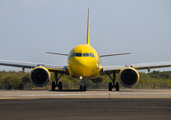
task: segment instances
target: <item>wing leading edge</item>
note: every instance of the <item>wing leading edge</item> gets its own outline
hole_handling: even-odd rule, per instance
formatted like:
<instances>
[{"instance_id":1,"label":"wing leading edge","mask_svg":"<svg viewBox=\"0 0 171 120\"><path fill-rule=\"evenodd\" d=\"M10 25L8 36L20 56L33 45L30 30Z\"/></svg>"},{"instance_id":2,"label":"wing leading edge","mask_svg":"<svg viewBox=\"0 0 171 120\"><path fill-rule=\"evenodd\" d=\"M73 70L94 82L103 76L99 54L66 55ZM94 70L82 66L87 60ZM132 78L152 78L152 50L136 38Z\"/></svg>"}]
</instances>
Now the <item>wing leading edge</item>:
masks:
<instances>
[{"instance_id":1,"label":"wing leading edge","mask_svg":"<svg viewBox=\"0 0 171 120\"><path fill-rule=\"evenodd\" d=\"M40 64L28 62L24 62L14 61L0 60L0 65L8 66L15 67L20 67L24 70L26 68L30 68L30 69L34 68L38 66L42 66L46 68L50 71L60 71L58 72L62 71L60 72L65 71L67 71L67 66L59 66L55 65L41 64L43 63Z\"/></svg>"},{"instance_id":2,"label":"wing leading edge","mask_svg":"<svg viewBox=\"0 0 171 120\"><path fill-rule=\"evenodd\" d=\"M158 68L167 67L171 67L171 62L169 61L170 62L165 62L151 63L146 63L134 64L130 65L126 66L128 65L123 65L109 66L102 66L103 70L102 69L102 74L106 72L115 71L119 71L124 68L127 67L132 67L138 70L148 69L147 70L149 71L151 69Z\"/></svg>"}]
</instances>

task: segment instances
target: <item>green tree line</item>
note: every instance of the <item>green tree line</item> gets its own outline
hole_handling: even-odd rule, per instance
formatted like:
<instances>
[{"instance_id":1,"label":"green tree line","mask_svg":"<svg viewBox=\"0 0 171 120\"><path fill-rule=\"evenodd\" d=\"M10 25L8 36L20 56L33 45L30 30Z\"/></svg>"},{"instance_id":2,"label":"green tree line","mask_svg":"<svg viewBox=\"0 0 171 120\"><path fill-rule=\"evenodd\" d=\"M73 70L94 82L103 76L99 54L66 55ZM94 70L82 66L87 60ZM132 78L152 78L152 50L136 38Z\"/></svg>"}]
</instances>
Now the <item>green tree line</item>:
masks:
<instances>
[{"instance_id":1,"label":"green tree line","mask_svg":"<svg viewBox=\"0 0 171 120\"><path fill-rule=\"evenodd\" d=\"M15 90L20 88L22 84L30 83L30 81L29 76L30 72L16 71L0 71L0 84L9 84L13 86ZM161 84L165 83L166 84L170 84L171 86L171 71L155 71L148 73L144 73L140 72L140 79L139 83L157 84ZM99 77L99 78L92 79L88 79L84 82L89 83L107 83L111 82L111 79L106 75L102 76ZM77 78L73 78L67 75L63 75L60 79L59 81L66 82L80 82L82 81ZM55 77L54 79L55 74L53 73L51 73L51 78L50 82L55 81ZM119 81L118 74L116 74L116 81Z\"/></svg>"}]
</instances>

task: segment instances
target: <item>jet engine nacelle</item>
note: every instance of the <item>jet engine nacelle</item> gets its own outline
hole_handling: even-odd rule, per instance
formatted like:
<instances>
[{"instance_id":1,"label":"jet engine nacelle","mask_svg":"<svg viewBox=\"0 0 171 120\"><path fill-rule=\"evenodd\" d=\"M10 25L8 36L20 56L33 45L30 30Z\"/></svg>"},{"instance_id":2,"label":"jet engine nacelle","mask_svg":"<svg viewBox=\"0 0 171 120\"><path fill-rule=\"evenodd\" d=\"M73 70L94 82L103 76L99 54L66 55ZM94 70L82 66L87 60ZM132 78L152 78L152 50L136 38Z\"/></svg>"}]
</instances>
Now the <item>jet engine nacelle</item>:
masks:
<instances>
[{"instance_id":1,"label":"jet engine nacelle","mask_svg":"<svg viewBox=\"0 0 171 120\"><path fill-rule=\"evenodd\" d=\"M122 69L119 74L119 79L121 84L125 87L132 87L138 84L139 80L139 74L137 70L131 67L127 67L123 69Z\"/></svg>"},{"instance_id":2,"label":"jet engine nacelle","mask_svg":"<svg viewBox=\"0 0 171 120\"><path fill-rule=\"evenodd\" d=\"M39 67L35 67L31 72L30 75L30 79L32 83L36 86L41 87L45 85L49 82L51 75L50 77L50 73L48 69L42 66L37 66Z\"/></svg>"}]
</instances>

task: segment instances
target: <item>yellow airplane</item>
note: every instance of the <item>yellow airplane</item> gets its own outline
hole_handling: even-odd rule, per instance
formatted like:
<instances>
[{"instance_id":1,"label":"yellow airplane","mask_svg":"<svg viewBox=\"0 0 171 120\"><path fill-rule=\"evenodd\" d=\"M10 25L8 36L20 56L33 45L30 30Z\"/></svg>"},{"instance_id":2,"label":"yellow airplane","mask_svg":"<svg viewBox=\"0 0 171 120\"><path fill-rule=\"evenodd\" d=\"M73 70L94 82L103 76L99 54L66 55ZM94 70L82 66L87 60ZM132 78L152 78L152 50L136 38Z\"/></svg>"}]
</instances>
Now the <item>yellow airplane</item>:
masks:
<instances>
[{"instance_id":1,"label":"yellow airplane","mask_svg":"<svg viewBox=\"0 0 171 120\"><path fill-rule=\"evenodd\" d=\"M32 70L30 73L30 79L32 83L36 86L41 87L47 84L51 78L50 73L51 72L55 72L55 76L56 82L52 82L52 91L53 89L54 91L57 86L61 91L62 89L62 82L58 82L61 76L64 74L68 75L82 79L82 85L80 85L80 91L86 91L86 87L84 81L85 83L86 78L96 78L100 76L101 75L108 75L112 81L112 82L109 83L109 92L110 90L111 92L114 87L118 92L119 90L119 83L115 81L116 77L116 73L119 73L119 78L120 84L124 86L129 88L134 86L138 84L139 80L139 74L137 70L147 69L149 72L151 68L171 67L171 62L151 63L138 64L134 64L127 66L123 65L107 66L101 66L99 62L99 58L104 57L129 54L131 53L110 54L106 55L99 55L96 51L90 44L90 8L88 8L88 17L87 38L87 42L86 44L82 44L75 47L67 54L48 52L46 53L58 55L63 55L68 57L68 65L64 66L51 65L22 62L6 61L0 60L0 65L11 66L16 67L20 67L24 70L26 68L31 68ZM58 73L60 73L60 76L58 76ZM109 75L113 73L113 76Z\"/></svg>"}]
</instances>

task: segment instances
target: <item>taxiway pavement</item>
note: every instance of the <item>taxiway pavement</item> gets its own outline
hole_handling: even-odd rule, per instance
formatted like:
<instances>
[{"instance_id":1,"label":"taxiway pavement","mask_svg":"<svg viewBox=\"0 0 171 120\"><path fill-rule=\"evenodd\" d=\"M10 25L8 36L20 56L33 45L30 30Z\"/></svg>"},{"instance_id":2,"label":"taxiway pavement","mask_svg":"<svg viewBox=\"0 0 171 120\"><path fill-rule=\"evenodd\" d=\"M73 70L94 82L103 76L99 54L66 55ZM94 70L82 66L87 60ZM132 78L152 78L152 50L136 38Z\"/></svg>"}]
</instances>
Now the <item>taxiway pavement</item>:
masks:
<instances>
[{"instance_id":1,"label":"taxiway pavement","mask_svg":"<svg viewBox=\"0 0 171 120\"><path fill-rule=\"evenodd\" d=\"M121 89L120 91L116 91L98 90L90 90L85 92L81 92L77 90L71 90L57 91L59 90L53 91L36 91L14 90L1 90L0 93L0 99L24 99L41 98L171 98L171 89Z\"/></svg>"},{"instance_id":2,"label":"taxiway pavement","mask_svg":"<svg viewBox=\"0 0 171 120\"><path fill-rule=\"evenodd\" d=\"M0 119L5 120L65 120L116 120L121 120L125 119L130 120L171 120L171 90L155 90L123 89L118 92L114 91L100 90L83 92L75 91L21 91L17 90L11 91L0 91Z\"/></svg>"}]
</instances>

